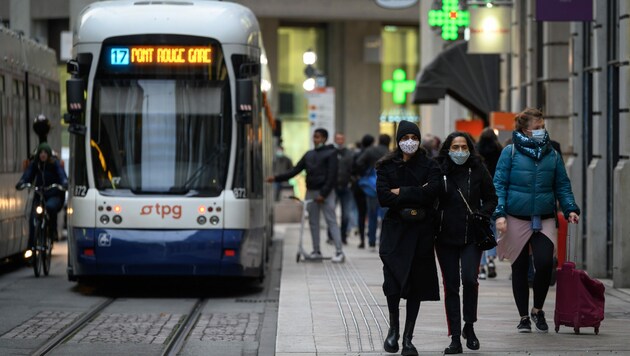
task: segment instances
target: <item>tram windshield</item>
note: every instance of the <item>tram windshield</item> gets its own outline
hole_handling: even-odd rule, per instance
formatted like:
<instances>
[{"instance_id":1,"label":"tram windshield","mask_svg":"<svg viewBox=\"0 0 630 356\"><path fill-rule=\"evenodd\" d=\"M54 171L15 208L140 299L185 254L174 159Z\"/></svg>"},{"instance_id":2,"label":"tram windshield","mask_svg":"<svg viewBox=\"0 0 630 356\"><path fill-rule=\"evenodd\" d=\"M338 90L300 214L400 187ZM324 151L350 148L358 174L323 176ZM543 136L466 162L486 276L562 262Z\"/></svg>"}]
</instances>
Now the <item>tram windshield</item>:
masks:
<instances>
[{"instance_id":1,"label":"tram windshield","mask_svg":"<svg viewBox=\"0 0 630 356\"><path fill-rule=\"evenodd\" d=\"M227 154L230 119L223 116L224 88L210 81L146 79L135 80L121 79L117 80L99 80L95 88L94 115L92 119L91 143L96 186L100 190L104 190L111 194L162 194L176 194L216 196L223 190L227 171Z\"/></svg>"}]
</instances>

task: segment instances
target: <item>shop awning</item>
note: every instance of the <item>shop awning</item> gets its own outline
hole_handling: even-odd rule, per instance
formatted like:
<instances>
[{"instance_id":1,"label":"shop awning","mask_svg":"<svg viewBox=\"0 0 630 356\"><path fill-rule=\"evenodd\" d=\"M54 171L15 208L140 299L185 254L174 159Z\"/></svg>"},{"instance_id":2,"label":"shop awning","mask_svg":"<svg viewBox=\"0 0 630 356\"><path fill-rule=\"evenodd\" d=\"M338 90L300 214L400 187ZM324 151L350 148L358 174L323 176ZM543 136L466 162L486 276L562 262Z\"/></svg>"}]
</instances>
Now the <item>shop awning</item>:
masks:
<instances>
[{"instance_id":1,"label":"shop awning","mask_svg":"<svg viewBox=\"0 0 630 356\"><path fill-rule=\"evenodd\" d=\"M490 113L499 109L499 97L500 85L499 80L500 70L499 66L500 58L499 54L467 54L468 42L462 42L446 50L437 56L435 60L428 65L424 69L417 77L415 90L413 94L413 103L418 104L435 104L447 94L472 111L487 121Z\"/></svg>"}]
</instances>

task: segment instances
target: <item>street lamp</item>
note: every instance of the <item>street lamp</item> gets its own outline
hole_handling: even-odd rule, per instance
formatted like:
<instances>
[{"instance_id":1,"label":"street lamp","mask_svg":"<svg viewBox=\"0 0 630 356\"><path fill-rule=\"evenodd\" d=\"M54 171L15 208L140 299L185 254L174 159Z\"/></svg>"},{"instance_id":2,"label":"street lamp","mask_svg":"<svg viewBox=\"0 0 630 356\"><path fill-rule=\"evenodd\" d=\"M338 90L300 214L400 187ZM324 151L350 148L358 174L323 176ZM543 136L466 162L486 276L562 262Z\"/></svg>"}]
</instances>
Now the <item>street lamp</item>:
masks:
<instances>
[{"instance_id":1,"label":"street lamp","mask_svg":"<svg viewBox=\"0 0 630 356\"><path fill-rule=\"evenodd\" d=\"M307 91L313 90L317 86L316 77L321 76L321 73L313 66L317 60L317 55L313 50L309 48L303 55L303 62L306 66L304 70L304 73L307 79L303 83L303 88Z\"/></svg>"}]
</instances>

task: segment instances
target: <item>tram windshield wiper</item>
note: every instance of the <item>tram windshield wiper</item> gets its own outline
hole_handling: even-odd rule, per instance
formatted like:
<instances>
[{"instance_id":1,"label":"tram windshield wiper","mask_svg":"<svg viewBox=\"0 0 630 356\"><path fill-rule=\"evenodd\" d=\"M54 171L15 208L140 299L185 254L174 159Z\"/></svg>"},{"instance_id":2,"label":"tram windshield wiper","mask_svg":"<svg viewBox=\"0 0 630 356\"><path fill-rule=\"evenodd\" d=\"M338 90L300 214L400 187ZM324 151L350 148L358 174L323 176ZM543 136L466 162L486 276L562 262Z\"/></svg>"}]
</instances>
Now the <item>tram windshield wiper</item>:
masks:
<instances>
[{"instance_id":1,"label":"tram windshield wiper","mask_svg":"<svg viewBox=\"0 0 630 356\"><path fill-rule=\"evenodd\" d=\"M170 188L169 192L175 194L184 194L188 192L192 183L198 180L207 169L210 168L216 159L225 152L225 147L222 145L218 147L217 151L213 152L207 160L199 167L193 173L182 186L175 186ZM219 190L223 189L220 183L217 183L217 189Z\"/></svg>"}]
</instances>

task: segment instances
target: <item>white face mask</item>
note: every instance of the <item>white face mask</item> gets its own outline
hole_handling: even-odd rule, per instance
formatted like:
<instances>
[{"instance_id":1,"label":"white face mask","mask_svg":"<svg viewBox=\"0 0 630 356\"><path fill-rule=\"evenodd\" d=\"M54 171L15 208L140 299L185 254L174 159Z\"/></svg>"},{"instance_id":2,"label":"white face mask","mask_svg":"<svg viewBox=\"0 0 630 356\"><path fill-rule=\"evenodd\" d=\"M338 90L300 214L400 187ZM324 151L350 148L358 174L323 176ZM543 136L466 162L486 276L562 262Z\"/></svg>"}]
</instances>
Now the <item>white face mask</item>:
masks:
<instances>
[{"instance_id":1,"label":"white face mask","mask_svg":"<svg viewBox=\"0 0 630 356\"><path fill-rule=\"evenodd\" d=\"M415 153L418 149L419 145L419 141L417 140L410 139L402 141L399 142L399 146L402 151L407 154L411 154Z\"/></svg>"},{"instance_id":2,"label":"white face mask","mask_svg":"<svg viewBox=\"0 0 630 356\"><path fill-rule=\"evenodd\" d=\"M541 129L537 130L532 130L532 139L537 142L541 142L544 140L546 133L546 129Z\"/></svg>"}]
</instances>

